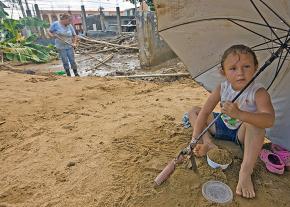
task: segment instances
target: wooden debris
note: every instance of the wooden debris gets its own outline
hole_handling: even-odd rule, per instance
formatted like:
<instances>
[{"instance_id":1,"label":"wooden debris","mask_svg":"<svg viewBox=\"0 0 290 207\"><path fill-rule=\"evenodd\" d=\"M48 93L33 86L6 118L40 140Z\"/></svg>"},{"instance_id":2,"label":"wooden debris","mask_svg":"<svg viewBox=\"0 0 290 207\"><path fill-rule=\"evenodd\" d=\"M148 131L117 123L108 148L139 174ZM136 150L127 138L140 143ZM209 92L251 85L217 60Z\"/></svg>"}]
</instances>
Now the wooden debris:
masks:
<instances>
[{"instance_id":1,"label":"wooden debris","mask_svg":"<svg viewBox=\"0 0 290 207\"><path fill-rule=\"evenodd\" d=\"M137 44L134 38L133 34L129 34L124 35L121 35L116 38L112 38L104 40L98 40L93 38L87 37L79 36L79 44L75 51L78 53L86 53L84 54L91 53L96 53L94 54L100 53L104 53L109 51L114 52L136 52L138 49ZM123 43L126 41L126 44Z\"/></svg>"},{"instance_id":2,"label":"wooden debris","mask_svg":"<svg viewBox=\"0 0 290 207\"><path fill-rule=\"evenodd\" d=\"M111 54L107 56L102 60L103 61L99 63L94 66L95 70L96 69L103 64L108 61L112 59L114 55L112 54Z\"/></svg>"},{"instance_id":3,"label":"wooden debris","mask_svg":"<svg viewBox=\"0 0 290 207\"><path fill-rule=\"evenodd\" d=\"M190 74L188 73L175 73L171 74L150 74L138 75L122 76L113 76L111 77L118 78L138 78L153 77L177 77L186 76L190 76Z\"/></svg>"},{"instance_id":4,"label":"wooden debris","mask_svg":"<svg viewBox=\"0 0 290 207\"><path fill-rule=\"evenodd\" d=\"M120 45L111 43L104 41L100 41L91 39L81 36L80 37L80 38L86 41L94 43L106 45L115 47L120 48L129 49L138 50L138 48L137 47L133 47L124 45Z\"/></svg>"},{"instance_id":5,"label":"wooden debris","mask_svg":"<svg viewBox=\"0 0 290 207\"><path fill-rule=\"evenodd\" d=\"M105 58L95 65L94 66L93 68L89 69L85 70L87 71L92 70L98 69L97 68L106 62L107 62L112 59L114 55L112 54L109 55L105 57Z\"/></svg>"},{"instance_id":6,"label":"wooden debris","mask_svg":"<svg viewBox=\"0 0 290 207\"><path fill-rule=\"evenodd\" d=\"M103 64L109 67L111 67L111 66L107 64L101 60L100 60L97 58L87 53L83 52L82 54L84 54L90 57L90 58L95 60L99 62L100 64L101 62L101 66Z\"/></svg>"},{"instance_id":7,"label":"wooden debris","mask_svg":"<svg viewBox=\"0 0 290 207\"><path fill-rule=\"evenodd\" d=\"M12 66L7 63L0 63L0 70L6 71L10 71L16 73L22 73L22 71L20 70L16 70L18 69L13 68L13 66Z\"/></svg>"},{"instance_id":8,"label":"wooden debris","mask_svg":"<svg viewBox=\"0 0 290 207\"><path fill-rule=\"evenodd\" d=\"M117 37L111 38L104 40L98 40L94 38L81 36L78 36L78 45L75 49L77 54L83 54L90 57L89 59L93 59L99 62L97 63L99 64L94 65L94 67L86 70L87 71L96 69L102 65L104 65L108 67L113 67L105 63L107 62L113 58L113 54L111 54L107 56L102 59L98 59L95 57L91 55L96 54L111 52L115 53L120 52L120 53L129 52L136 52L138 49L136 42L136 39L134 39L134 33L130 34L121 35Z\"/></svg>"}]
</instances>

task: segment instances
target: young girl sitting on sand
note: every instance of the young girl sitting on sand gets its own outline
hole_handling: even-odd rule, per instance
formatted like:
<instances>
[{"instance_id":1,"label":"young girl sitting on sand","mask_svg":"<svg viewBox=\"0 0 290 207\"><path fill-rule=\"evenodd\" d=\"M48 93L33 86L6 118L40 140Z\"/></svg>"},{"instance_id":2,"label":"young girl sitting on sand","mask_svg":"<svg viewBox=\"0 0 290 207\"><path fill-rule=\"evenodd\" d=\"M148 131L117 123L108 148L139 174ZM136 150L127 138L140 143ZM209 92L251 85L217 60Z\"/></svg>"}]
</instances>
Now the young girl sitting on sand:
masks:
<instances>
[{"instance_id":1,"label":"young girl sitting on sand","mask_svg":"<svg viewBox=\"0 0 290 207\"><path fill-rule=\"evenodd\" d=\"M237 194L247 198L255 198L255 193L251 177L255 164L264 142L265 128L269 128L274 125L275 115L269 94L263 86L254 82L244 91L234 103L231 102L234 98L246 85L253 77L258 67L258 63L256 55L249 47L242 45L234 45L224 52L221 63L221 72L227 81L222 82L211 94L202 108L193 107L189 113L189 119L190 123L193 128L192 139L198 136L203 130L218 114L212 111L220 101L222 115L202 138L200 144L197 144L193 151L196 156L204 156L212 148L216 147L210 137L210 133L216 138L229 140L243 144L244 151L243 159L239 174L239 180L236 189Z\"/></svg>"}]
</instances>

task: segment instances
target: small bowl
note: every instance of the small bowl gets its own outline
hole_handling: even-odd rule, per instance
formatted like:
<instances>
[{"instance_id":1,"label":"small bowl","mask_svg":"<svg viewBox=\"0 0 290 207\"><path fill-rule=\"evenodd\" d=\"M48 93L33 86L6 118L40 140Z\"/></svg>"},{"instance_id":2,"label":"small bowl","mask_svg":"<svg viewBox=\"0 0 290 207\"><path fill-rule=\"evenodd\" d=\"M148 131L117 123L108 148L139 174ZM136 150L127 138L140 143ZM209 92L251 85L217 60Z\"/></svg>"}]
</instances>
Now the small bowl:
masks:
<instances>
[{"instance_id":1,"label":"small bowl","mask_svg":"<svg viewBox=\"0 0 290 207\"><path fill-rule=\"evenodd\" d=\"M224 170L232 163L225 164L223 165L215 162L210 159L208 155L207 156L207 161L210 166L215 169L220 168L223 170Z\"/></svg>"}]
</instances>

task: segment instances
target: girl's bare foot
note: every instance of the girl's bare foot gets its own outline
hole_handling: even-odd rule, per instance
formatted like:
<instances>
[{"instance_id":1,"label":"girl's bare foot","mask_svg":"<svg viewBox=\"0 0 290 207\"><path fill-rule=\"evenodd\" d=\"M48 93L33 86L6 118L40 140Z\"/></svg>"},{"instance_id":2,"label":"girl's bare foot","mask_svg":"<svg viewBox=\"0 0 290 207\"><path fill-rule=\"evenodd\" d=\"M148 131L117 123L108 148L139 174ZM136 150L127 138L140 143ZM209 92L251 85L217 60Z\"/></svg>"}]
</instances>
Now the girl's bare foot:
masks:
<instances>
[{"instance_id":1,"label":"girl's bare foot","mask_svg":"<svg viewBox=\"0 0 290 207\"><path fill-rule=\"evenodd\" d=\"M236 189L236 194L242 196L246 198L253 198L255 197L255 193L254 188L251 177L251 172L245 171L241 169L239 175L239 180Z\"/></svg>"}]
</instances>

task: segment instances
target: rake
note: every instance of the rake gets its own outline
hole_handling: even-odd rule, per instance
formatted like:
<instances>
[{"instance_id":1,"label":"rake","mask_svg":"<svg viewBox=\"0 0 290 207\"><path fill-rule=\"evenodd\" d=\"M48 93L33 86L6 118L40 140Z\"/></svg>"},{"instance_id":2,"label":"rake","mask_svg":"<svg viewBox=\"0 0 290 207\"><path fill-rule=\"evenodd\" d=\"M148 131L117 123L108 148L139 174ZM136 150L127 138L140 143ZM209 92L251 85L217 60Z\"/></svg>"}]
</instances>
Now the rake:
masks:
<instances>
[{"instance_id":1,"label":"rake","mask_svg":"<svg viewBox=\"0 0 290 207\"><path fill-rule=\"evenodd\" d=\"M193 139L187 147L180 151L180 152L176 158L175 158L167 164L167 165L162 171L155 179L154 182L158 185L162 184L163 182L167 180L174 171L177 164L178 164L182 163L188 155L191 162L192 170L196 172L197 171L197 167L195 157L192 151L201 138L207 131L215 122L222 114L221 112L205 129L201 132L197 138Z\"/></svg>"}]
</instances>

